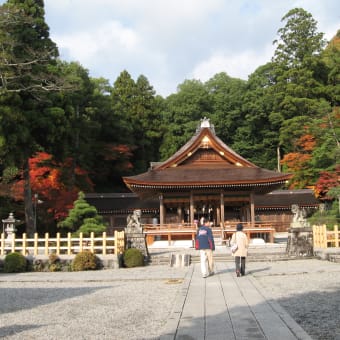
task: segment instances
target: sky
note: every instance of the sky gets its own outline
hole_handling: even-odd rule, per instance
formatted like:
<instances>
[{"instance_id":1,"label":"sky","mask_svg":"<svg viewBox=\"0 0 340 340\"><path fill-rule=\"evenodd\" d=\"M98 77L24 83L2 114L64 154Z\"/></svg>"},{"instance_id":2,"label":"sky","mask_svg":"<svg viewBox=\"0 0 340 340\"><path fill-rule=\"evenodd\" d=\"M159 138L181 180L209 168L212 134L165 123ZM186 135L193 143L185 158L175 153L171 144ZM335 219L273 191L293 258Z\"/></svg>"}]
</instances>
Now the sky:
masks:
<instances>
[{"instance_id":1,"label":"sky","mask_svg":"<svg viewBox=\"0 0 340 340\"><path fill-rule=\"evenodd\" d=\"M286 24L280 20L290 10L298 7L308 11L318 23L318 31L325 33L325 39L330 40L340 28L340 0L334 0L112 0L45 0L45 19L50 28L50 37L57 44L61 59L67 61L76 61L89 71L91 77L109 79L111 86L122 71L126 70L135 81L141 75L145 76L158 94L164 97L176 92L177 87L187 79L196 79L204 82L221 72L226 72L229 76L246 80L260 66L270 61L275 48L273 41L278 37L277 30ZM0 5L6 1L0 0Z\"/></svg>"}]
</instances>

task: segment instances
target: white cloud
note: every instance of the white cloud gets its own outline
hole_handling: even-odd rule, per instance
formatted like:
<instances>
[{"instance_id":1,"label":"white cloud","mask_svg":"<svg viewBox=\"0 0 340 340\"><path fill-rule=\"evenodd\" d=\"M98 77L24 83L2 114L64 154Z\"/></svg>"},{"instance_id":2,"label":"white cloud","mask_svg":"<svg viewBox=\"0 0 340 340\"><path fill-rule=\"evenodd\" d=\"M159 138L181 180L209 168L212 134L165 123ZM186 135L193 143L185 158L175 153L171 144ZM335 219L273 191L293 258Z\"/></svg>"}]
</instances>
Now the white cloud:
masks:
<instances>
[{"instance_id":1,"label":"white cloud","mask_svg":"<svg viewBox=\"0 0 340 340\"><path fill-rule=\"evenodd\" d=\"M90 63L103 53L106 55L111 48L124 49L128 51L134 51L138 45L139 39L138 34L132 30L124 27L118 22L113 21L105 23L101 26L97 27L93 30L76 32L75 33L59 35L52 35L52 37L56 42L59 48L63 49L66 54L77 61L81 61L87 64Z\"/></svg>"},{"instance_id":2,"label":"white cloud","mask_svg":"<svg viewBox=\"0 0 340 340\"><path fill-rule=\"evenodd\" d=\"M186 79L196 78L205 81L220 72L225 72L230 76L245 79L260 66L270 61L273 54L272 42L277 36L277 30L284 25L280 19L292 8L301 7L310 12L318 23L318 31L325 32L327 40L332 38L340 27L340 4L338 0L288 0L282 1L262 0L92 0L45 0L46 21L50 27L51 38L58 44L62 59L69 61L77 61L89 70L91 76L108 78L113 83L122 70L127 70L135 80L140 74L145 75L158 93L165 96L176 91L176 87Z\"/></svg>"},{"instance_id":3,"label":"white cloud","mask_svg":"<svg viewBox=\"0 0 340 340\"><path fill-rule=\"evenodd\" d=\"M233 53L233 51L221 51L213 53L208 59L203 61L196 65L192 72L192 78L199 79L204 82L213 77L216 73L225 72L232 77L247 80L249 75L255 71L258 66L263 65L270 61L273 54L274 50L272 45L268 45L264 50L259 51L251 50L247 50L237 54Z\"/></svg>"}]
</instances>

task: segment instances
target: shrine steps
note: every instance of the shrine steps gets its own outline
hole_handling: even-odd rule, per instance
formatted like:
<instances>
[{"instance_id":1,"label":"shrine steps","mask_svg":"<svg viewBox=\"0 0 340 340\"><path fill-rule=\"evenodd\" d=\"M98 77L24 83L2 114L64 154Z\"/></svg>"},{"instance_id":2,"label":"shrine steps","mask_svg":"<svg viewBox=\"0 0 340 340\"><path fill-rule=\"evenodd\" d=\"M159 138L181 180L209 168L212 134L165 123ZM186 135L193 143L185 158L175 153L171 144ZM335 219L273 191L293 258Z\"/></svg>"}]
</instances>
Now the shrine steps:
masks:
<instances>
[{"instance_id":1,"label":"shrine steps","mask_svg":"<svg viewBox=\"0 0 340 340\"><path fill-rule=\"evenodd\" d=\"M200 259L199 252L193 248L170 248L158 249L152 249L150 252L150 258L149 265L156 265L185 266L191 263L199 263ZM267 244L259 246L260 245L250 245L247 260L251 262L270 261L280 261L294 259L286 253L286 244L280 244ZM217 262L232 262L235 260L231 255L230 248L225 246L217 246L214 255L214 260Z\"/></svg>"}]
</instances>

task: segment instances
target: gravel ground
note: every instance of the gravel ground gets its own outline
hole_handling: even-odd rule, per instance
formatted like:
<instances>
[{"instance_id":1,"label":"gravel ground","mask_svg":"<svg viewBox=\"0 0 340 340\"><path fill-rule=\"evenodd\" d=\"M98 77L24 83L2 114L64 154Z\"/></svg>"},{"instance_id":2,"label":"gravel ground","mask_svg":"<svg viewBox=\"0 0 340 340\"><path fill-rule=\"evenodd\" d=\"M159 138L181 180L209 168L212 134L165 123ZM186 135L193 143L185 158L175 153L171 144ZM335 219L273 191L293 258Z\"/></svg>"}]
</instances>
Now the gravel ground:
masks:
<instances>
[{"instance_id":1,"label":"gravel ground","mask_svg":"<svg viewBox=\"0 0 340 340\"><path fill-rule=\"evenodd\" d=\"M88 339L145 339L149 340L158 338L172 309L176 294L180 291L181 283L188 268L174 268L164 265L140 268L71 273L40 273L0 274L0 338L9 339ZM258 280L268 298L274 299L316 340L340 340L340 264L315 259L271 262L247 262L247 272Z\"/></svg>"},{"instance_id":2,"label":"gravel ground","mask_svg":"<svg viewBox=\"0 0 340 340\"><path fill-rule=\"evenodd\" d=\"M42 273L0 274L0 338L9 339L96 339L154 339L158 337L171 311L177 291L188 269L175 269L168 266L152 266L141 268L70 273Z\"/></svg>"},{"instance_id":3,"label":"gravel ground","mask_svg":"<svg viewBox=\"0 0 340 340\"><path fill-rule=\"evenodd\" d=\"M309 260L297 260L289 261L249 263L246 268L256 279L264 289L263 291L267 297L276 300L309 335L315 340L340 340L340 264L324 261L311 259Z\"/></svg>"}]
</instances>

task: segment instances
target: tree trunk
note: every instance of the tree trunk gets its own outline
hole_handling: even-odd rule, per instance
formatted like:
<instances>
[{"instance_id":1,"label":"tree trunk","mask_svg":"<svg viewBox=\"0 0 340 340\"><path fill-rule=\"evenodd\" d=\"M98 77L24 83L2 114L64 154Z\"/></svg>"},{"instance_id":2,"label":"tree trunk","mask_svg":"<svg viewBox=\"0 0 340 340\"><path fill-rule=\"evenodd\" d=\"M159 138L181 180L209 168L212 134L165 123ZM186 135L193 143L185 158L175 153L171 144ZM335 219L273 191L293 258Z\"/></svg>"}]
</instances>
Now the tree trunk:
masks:
<instances>
[{"instance_id":1,"label":"tree trunk","mask_svg":"<svg viewBox=\"0 0 340 340\"><path fill-rule=\"evenodd\" d=\"M29 166L29 160L27 157L24 162L23 176L24 178L24 200L25 212L26 232L28 236L29 237L33 237L33 236L36 231L36 227L34 221L33 207L32 200L32 195L30 183Z\"/></svg>"},{"instance_id":2,"label":"tree trunk","mask_svg":"<svg viewBox=\"0 0 340 340\"><path fill-rule=\"evenodd\" d=\"M280 172L281 172L281 165L280 160L281 162L280 146L277 146L277 171Z\"/></svg>"}]
</instances>

